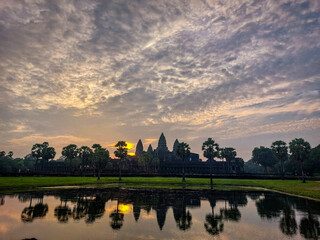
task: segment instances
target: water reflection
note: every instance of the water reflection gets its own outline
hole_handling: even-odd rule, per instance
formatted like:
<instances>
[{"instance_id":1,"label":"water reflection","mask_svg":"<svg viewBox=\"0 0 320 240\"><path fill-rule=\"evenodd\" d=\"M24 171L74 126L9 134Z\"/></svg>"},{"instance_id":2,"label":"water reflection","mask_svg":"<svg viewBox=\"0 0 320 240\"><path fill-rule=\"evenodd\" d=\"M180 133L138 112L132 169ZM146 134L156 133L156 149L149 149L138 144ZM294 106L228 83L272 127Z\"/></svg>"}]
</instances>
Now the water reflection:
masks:
<instances>
[{"instance_id":1,"label":"water reflection","mask_svg":"<svg viewBox=\"0 0 320 240\"><path fill-rule=\"evenodd\" d=\"M119 209L119 200L117 200L117 203L116 208L110 215L111 220L110 225L114 230L118 230L123 226L124 218L124 213L122 213Z\"/></svg>"},{"instance_id":2,"label":"water reflection","mask_svg":"<svg viewBox=\"0 0 320 240\"><path fill-rule=\"evenodd\" d=\"M21 216L21 220L24 222L32 222L34 219L39 218L44 218L46 215L48 211L48 206L47 204L43 204L43 194L29 194L31 195L27 195L19 196L19 200L23 202L25 202L29 201L29 206L25 207L22 211ZM38 202L34 205L33 206L34 202L32 201L36 201Z\"/></svg>"},{"instance_id":3,"label":"water reflection","mask_svg":"<svg viewBox=\"0 0 320 240\"><path fill-rule=\"evenodd\" d=\"M236 223L240 230L243 223L247 228L249 224L253 231L257 226L262 226L261 231L268 236L271 228L275 238L298 239L302 237L308 239L318 239L320 235L319 219L320 215L320 203L315 201L274 193L232 191L158 190L141 190L112 188L114 189L85 189L44 192L22 193L6 196L1 194L0 199L1 204L0 213L0 225L7 215L7 221L14 219L9 210L5 211L6 207L21 208L20 213L21 224L28 223L31 228L40 222L50 222L49 228L59 228L51 221L68 226L76 222L90 225L102 223L103 231L110 231L105 229L106 224L110 226L110 230L125 234L124 226L136 227L146 231L153 229L151 234L155 234L157 238L168 238L169 234L187 232L191 239L201 234L205 238L209 236L224 235L228 238L236 238L241 239L244 235L231 230ZM11 231L10 227L4 231L0 229L0 238L7 239L13 238L20 239L26 238L21 226L20 237L13 237L17 232ZM153 224L158 224L158 230L151 228ZM251 219L255 219L255 223L249 223ZM76 233L67 233L71 236ZM20 224L15 221L16 226ZM165 235L156 235L162 233Z\"/></svg>"}]
</instances>

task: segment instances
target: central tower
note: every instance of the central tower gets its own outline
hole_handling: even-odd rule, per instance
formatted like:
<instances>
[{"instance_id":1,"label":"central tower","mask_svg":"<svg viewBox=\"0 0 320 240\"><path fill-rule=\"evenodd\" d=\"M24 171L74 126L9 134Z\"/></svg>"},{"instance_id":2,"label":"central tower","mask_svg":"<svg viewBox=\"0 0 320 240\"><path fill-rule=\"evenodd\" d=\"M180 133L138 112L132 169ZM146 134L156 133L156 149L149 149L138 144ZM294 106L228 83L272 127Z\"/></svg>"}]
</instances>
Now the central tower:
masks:
<instances>
[{"instance_id":1,"label":"central tower","mask_svg":"<svg viewBox=\"0 0 320 240\"><path fill-rule=\"evenodd\" d=\"M158 142L158 146L157 150L166 151L168 151L166 139L163 133L162 132Z\"/></svg>"},{"instance_id":2,"label":"central tower","mask_svg":"<svg viewBox=\"0 0 320 240\"><path fill-rule=\"evenodd\" d=\"M167 160L168 158L169 151L168 150L166 139L163 133L162 132L158 142L158 146L156 150L157 157L158 157L161 162Z\"/></svg>"}]
</instances>

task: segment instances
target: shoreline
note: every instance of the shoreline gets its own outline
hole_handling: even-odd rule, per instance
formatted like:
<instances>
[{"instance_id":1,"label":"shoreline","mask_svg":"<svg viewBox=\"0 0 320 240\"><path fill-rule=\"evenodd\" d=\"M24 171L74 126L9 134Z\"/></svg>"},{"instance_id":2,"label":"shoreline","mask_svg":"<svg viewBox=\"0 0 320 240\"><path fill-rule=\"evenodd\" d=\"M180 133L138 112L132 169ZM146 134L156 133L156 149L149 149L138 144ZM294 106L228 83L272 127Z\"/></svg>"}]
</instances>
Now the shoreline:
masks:
<instances>
[{"instance_id":1,"label":"shoreline","mask_svg":"<svg viewBox=\"0 0 320 240\"><path fill-rule=\"evenodd\" d=\"M210 189L210 179L208 178L201 179L193 178L187 178L185 184L182 183L180 178L150 177L124 177L120 183L117 177L102 177L100 181L97 181L97 178L93 177L0 177L0 193L18 192L25 191L38 191L44 189L50 189L94 187L115 187L119 186L123 187L146 188L180 189L184 187L188 189ZM241 190L255 191L260 190L277 192L294 196L308 198L313 200L320 201L320 182L308 180L306 184L298 180L263 180L241 179L217 179L213 178L213 189L220 190Z\"/></svg>"}]
</instances>

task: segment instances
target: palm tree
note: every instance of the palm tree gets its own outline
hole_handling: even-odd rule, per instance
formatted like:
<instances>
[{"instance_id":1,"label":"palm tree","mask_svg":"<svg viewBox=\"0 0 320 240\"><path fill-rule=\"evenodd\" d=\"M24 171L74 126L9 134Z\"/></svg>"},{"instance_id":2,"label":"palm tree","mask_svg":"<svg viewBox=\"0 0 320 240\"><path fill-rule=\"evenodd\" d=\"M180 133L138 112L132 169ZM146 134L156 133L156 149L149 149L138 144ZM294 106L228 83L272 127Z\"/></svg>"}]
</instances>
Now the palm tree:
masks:
<instances>
[{"instance_id":1,"label":"palm tree","mask_svg":"<svg viewBox=\"0 0 320 240\"><path fill-rule=\"evenodd\" d=\"M121 181L122 180L121 175L121 163L123 159L127 156L128 149L127 147L127 143L124 141L118 141L118 142L115 146L117 149L114 153L116 157L118 157L120 159L119 166L119 181Z\"/></svg>"},{"instance_id":2,"label":"palm tree","mask_svg":"<svg viewBox=\"0 0 320 240\"><path fill-rule=\"evenodd\" d=\"M228 147L220 149L220 152L221 158L225 158L226 160L228 169L227 170L228 174L230 171L230 164L231 160L235 159L237 154L235 149L231 147Z\"/></svg>"},{"instance_id":3,"label":"palm tree","mask_svg":"<svg viewBox=\"0 0 320 240\"><path fill-rule=\"evenodd\" d=\"M84 172L87 165L91 165L92 162L93 152L88 146L82 146L82 147L78 149L79 153L79 156L81 160L81 174L83 177L83 172Z\"/></svg>"},{"instance_id":4,"label":"palm tree","mask_svg":"<svg viewBox=\"0 0 320 240\"><path fill-rule=\"evenodd\" d=\"M73 144L69 144L68 146L64 147L63 147L61 155L62 154L66 159L66 161L65 161L69 166L69 170L72 174L73 168L73 166L72 161L77 157L79 152L77 148L77 145Z\"/></svg>"},{"instance_id":5,"label":"palm tree","mask_svg":"<svg viewBox=\"0 0 320 240\"><path fill-rule=\"evenodd\" d=\"M208 140L204 142L202 146L202 150L204 151L203 155L208 159L210 166L210 179L211 189L213 189L212 171L212 162L213 162L215 157L219 157L220 154L219 153L220 151L219 146L212 138L208 138Z\"/></svg>"},{"instance_id":6,"label":"palm tree","mask_svg":"<svg viewBox=\"0 0 320 240\"><path fill-rule=\"evenodd\" d=\"M279 140L272 143L271 148L274 154L279 161L280 161L281 165L281 174L283 180L284 178L284 160L285 162L288 158L288 147L286 143L283 141Z\"/></svg>"},{"instance_id":7,"label":"palm tree","mask_svg":"<svg viewBox=\"0 0 320 240\"><path fill-rule=\"evenodd\" d=\"M207 232L211 235L216 236L214 235L219 235L219 233L223 232L224 228L223 218L222 218L221 214L219 215L215 215L214 212L215 203L215 199L211 197L212 198L207 200L209 200L212 211L211 213L206 215L206 221L204 224L204 226Z\"/></svg>"},{"instance_id":8,"label":"palm tree","mask_svg":"<svg viewBox=\"0 0 320 240\"><path fill-rule=\"evenodd\" d=\"M96 170L97 168L98 174L98 179L96 180L100 180L101 170L106 166L109 161L109 151L104 148L101 147L100 144L95 144L91 147L94 149L93 155L93 159Z\"/></svg>"},{"instance_id":9,"label":"palm tree","mask_svg":"<svg viewBox=\"0 0 320 240\"><path fill-rule=\"evenodd\" d=\"M182 142L178 144L176 151L176 155L181 158L183 162L182 169L182 180L185 184L185 160L188 156L189 158L190 152L190 148L188 144L184 142Z\"/></svg>"},{"instance_id":10,"label":"palm tree","mask_svg":"<svg viewBox=\"0 0 320 240\"><path fill-rule=\"evenodd\" d=\"M111 218L111 222L110 225L114 230L118 230L122 227L124 219L124 214L119 211L119 200L117 200L117 206L115 210L111 213L109 217Z\"/></svg>"},{"instance_id":11,"label":"palm tree","mask_svg":"<svg viewBox=\"0 0 320 240\"><path fill-rule=\"evenodd\" d=\"M300 138L298 139L296 138L290 142L289 145L291 156L292 159L300 163L300 166L302 178L303 183L305 183L305 177L303 169L302 162L307 159L308 159L311 148L310 144L306 141L304 139Z\"/></svg>"}]
</instances>

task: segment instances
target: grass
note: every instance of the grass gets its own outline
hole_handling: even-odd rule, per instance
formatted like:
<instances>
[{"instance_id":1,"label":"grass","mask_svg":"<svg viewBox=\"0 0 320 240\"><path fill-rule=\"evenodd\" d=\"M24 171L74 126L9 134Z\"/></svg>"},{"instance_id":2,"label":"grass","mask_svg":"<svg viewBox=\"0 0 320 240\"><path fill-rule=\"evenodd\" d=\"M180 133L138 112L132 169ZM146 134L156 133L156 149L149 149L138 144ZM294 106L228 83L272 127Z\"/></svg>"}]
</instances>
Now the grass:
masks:
<instances>
[{"instance_id":1,"label":"grass","mask_svg":"<svg viewBox=\"0 0 320 240\"><path fill-rule=\"evenodd\" d=\"M119 182L117 177L102 177L99 182L95 177L0 177L0 192L10 192L34 190L40 187L65 186L80 185L92 185L104 187ZM214 179L214 189L239 189L242 187L258 187L306 197L308 197L320 200L320 182L312 181L307 181L307 183L303 183L299 180L263 180L241 179ZM123 177L121 184L122 187L133 187L138 188L142 187L155 188L182 188L183 186L181 178L148 177L147 177ZM185 186L186 188L199 189L210 189L210 179L206 178L187 178Z\"/></svg>"}]
</instances>

